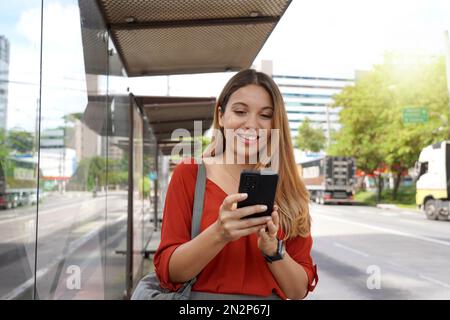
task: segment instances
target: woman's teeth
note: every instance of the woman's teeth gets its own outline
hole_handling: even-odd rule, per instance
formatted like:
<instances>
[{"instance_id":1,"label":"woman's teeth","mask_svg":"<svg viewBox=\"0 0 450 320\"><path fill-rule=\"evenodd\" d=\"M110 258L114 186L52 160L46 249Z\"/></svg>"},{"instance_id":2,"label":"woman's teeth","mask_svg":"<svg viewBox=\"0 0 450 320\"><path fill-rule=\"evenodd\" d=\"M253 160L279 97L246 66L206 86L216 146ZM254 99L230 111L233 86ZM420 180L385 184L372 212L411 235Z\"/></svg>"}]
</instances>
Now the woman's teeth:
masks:
<instances>
[{"instance_id":1,"label":"woman's teeth","mask_svg":"<svg viewBox=\"0 0 450 320\"><path fill-rule=\"evenodd\" d=\"M257 136L253 135L246 135L238 134L239 137L245 140L253 141L257 140Z\"/></svg>"}]
</instances>

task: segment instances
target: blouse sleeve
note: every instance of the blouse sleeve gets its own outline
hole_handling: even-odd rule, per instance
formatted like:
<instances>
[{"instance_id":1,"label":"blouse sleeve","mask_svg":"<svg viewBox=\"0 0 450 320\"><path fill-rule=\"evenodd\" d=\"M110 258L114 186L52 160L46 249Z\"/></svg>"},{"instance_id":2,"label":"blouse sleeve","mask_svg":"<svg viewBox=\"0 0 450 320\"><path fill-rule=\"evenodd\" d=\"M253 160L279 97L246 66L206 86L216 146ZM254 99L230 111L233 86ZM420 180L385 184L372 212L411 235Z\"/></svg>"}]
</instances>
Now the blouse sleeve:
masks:
<instances>
[{"instance_id":1,"label":"blouse sleeve","mask_svg":"<svg viewBox=\"0 0 450 320\"><path fill-rule=\"evenodd\" d=\"M302 237L298 236L292 239L286 241L286 250L291 257L298 263L303 267L308 277L308 293L313 291L317 284L319 279L317 272L317 265L314 264L311 255L311 250L313 242L311 235L306 237Z\"/></svg>"},{"instance_id":2,"label":"blouse sleeve","mask_svg":"<svg viewBox=\"0 0 450 320\"><path fill-rule=\"evenodd\" d=\"M181 287L182 283L172 283L169 279L169 261L171 256L178 246L191 240L191 226L196 175L198 167L194 164L189 164L185 161L178 164L173 173L167 190L163 215L161 234L161 242L154 256L155 271L160 281L161 287L174 291Z\"/></svg>"}]
</instances>

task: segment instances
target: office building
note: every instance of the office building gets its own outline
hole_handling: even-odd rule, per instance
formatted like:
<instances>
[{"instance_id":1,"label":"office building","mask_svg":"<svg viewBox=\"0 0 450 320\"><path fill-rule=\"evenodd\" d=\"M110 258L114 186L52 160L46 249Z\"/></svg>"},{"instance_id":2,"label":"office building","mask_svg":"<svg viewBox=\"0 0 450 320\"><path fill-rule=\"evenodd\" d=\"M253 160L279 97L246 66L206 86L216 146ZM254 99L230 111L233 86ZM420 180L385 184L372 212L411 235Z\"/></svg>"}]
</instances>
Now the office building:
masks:
<instances>
[{"instance_id":1,"label":"office building","mask_svg":"<svg viewBox=\"0 0 450 320\"><path fill-rule=\"evenodd\" d=\"M297 136L299 127L307 117L311 122L312 126L323 129L327 138L331 132L340 129L339 116L340 107L330 108L334 102L333 96L341 92L344 87L353 84L354 80L349 78L329 77L318 77L298 75L273 75L273 79L278 85L283 96L285 103L289 121L292 137Z\"/></svg>"},{"instance_id":2,"label":"office building","mask_svg":"<svg viewBox=\"0 0 450 320\"><path fill-rule=\"evenodd\" d=\"M8 96L9 71L10 53L10 47L8 39L4 36L0 35L0 129L6 129L7 123Z\"/></svg>"}]
</instances>

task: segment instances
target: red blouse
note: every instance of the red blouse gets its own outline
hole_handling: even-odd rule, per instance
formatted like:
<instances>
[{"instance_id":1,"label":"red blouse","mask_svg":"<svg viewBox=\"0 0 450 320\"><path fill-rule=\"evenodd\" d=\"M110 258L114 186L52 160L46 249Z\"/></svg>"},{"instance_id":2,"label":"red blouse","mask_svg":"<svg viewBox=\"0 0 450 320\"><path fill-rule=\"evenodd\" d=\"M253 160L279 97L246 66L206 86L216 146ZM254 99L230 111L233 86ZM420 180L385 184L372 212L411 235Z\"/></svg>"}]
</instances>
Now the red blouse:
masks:
<instances>
[{"instance_id":1,"label":"red blouse","mask_svg":"<svg viewBox=\"0 0 450 320\"><path fill-rule=\"evenodd\" d=\"M209 262L197 277L197 280L193 287L193 291L230 294L244 294L262 296L269 296L273 291L283 299L287 298L278 285L257 245L257 235L253 234L229 243ZM162 226L161 241L154 258L155 269L162 286L172 290L180 288L181 284L169 282L169 261L176 248L191 239L191 223L195 186L198 167L190 158L177 165L172 175L166 196ZM311 256L312 236L305 237L296 237L285 242L286 251L293 259L303 267L307 274L309 280L308 291L312 291L316 285L318 280L316 264L314 265ZM204 202L204 206L200 231L204 230L216 221L222 203L227 194L217 185L207 178Z\"/></svg>"}]
</instances>

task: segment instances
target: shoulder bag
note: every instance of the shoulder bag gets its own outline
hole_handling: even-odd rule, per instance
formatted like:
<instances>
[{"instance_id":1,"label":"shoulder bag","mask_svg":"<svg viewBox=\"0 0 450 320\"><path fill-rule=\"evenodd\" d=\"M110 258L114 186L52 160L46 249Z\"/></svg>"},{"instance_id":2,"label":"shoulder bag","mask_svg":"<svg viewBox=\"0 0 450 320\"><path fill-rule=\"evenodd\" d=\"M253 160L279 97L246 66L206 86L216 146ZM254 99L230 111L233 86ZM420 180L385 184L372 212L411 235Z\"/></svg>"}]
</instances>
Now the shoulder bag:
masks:
<instances>
[{"instance_id":1,"label":"shoulder bag","mask_svg":"<svg viewBox=\"0 0 450 320\"><path fill-rule=\"evenodd\" d=\"M196 280L196 277L184 283L182 287L175 292L161 287L159 280L155 272L152 272L140 280L132 295L131 300L189 300L190 298L192 288ZM198 164L198 169L194 199L191 234L191 239L195 238L200 233L200 224L202 215L206 180L206 172L204 163Z\"/></svg>"}]
</instances>

